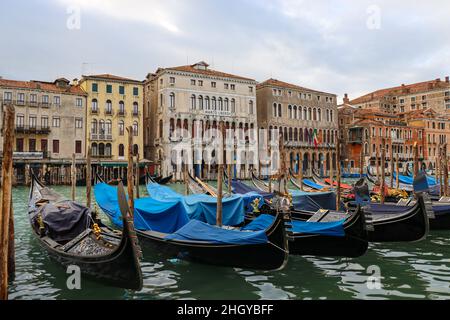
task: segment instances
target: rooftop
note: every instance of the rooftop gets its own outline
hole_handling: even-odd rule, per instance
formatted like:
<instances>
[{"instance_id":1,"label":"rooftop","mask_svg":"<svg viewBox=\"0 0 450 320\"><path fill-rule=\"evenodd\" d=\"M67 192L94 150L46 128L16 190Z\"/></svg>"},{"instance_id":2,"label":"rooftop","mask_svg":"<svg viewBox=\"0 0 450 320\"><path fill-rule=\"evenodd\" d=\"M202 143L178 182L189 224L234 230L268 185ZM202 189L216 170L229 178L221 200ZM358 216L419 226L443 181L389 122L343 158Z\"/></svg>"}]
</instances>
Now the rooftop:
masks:
<instances>
[{"instance_id":1,"label":"rooftop","mask_svg":"<svg viewBox=\"0 0 450 320\"><path fill-rule=\"evenodd\" d=\"M0 78L0 87L3 87L19 89L40 90L49 92L65 94L86 95L86 93L77 85L70 85L70 84L66 79L62 78L57 79L53 82L37 81L34 80L30 81L23 81L11 80ZM65 86L61 86L56 83L61 81L63 81L67 84Z\"/></svg>"},{"instance_id":2,"label":"rooftop","mask_svg":"<svg viewBox=\"0 0 450 320\"><path fill-rule=\"evenodd\" d=\"M255 81L254 79L248 78L219 71L209 69L209 65L206 62L202 61L192 65L188 65L175 67L163 68L158 69L157 73L167 70L171 70L175 71L186 72L195 74L199 74L207 76L212 76L226 78L230 78L240 80L251 81Z\"/></svg>"},{"instance_id":3,"label":"rooftop","mask_svg":"<svg viewBox=\"0 0 450 320\"><path fill-rule=\"evenodd\" d=\"M323 94L332 95L336 95L334 94L328 93L311 89L293 84L281 81L276 79L271 78L267 80L259 84L258 83L258 88L265 87L263 86L277 87L286 88L301 91L305 91Z\"/></svg>"},{"instance_id":4,"label":"rooftop","mask_svg":"<svg viewBox=\"0 0 450 320\"><path fill-rule=\"evenodd\" d=\"M123 77L110 74L100 74L96 75L84 75L81 77L88 79L96 79L105 80L116 81L133 82L140 83L143 81Z\"/></svg>"}]
</instances>

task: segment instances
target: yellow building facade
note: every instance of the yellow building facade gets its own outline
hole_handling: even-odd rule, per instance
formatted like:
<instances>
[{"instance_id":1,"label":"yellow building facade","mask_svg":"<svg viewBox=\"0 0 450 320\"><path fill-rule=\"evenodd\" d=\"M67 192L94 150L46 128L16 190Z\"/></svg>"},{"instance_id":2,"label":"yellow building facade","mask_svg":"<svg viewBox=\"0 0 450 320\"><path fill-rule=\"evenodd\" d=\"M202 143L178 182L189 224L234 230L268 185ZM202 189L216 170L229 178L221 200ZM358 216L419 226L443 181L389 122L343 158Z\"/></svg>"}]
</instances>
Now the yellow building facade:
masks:
<instances>
[{"instance_id":1,"label":"yellow building facade","mask_svg":"<svg viewBox=\"0 0 450 320\"><path fill-rule=\"evenodd\" d=\"M87 100L86 117L86 147L91 146L92 158L105 162L126 162L128 153L128 139L127 128L131 126L133 129L133 150L134 154L139 153L141 158L143 154L143 82L139 81L107 74L98 75L83 76L79 83L81 88L88 94Z\"/></svg>"}]
</instances>

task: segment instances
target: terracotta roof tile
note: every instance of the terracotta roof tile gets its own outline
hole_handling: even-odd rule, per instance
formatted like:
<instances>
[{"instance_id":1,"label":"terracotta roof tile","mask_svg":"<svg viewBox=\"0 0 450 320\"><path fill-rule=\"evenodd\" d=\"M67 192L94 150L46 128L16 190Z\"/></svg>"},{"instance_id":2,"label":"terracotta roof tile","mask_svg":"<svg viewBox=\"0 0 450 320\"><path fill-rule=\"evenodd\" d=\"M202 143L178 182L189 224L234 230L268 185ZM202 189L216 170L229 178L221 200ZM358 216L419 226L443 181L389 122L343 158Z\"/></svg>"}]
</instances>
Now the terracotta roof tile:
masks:
<instances>
[{"instance_id":1,"label":"terracotta roof tile","mask_svg":"<svg viewBox=\"0 0 450 320\"><path fill-rule=\"evenodd\" d=\"M312 92L317 93L335 95L333 94L324 92L311 89L292 84L275 79L271 78L257 85L259 86L256 87L260 88L264 86L271 86L278 87L287 88L295 90Z\"/></svg>"},{"instance_id":2,"label":"terracotta roof tile","mask_svg":"<svg viewBox=\"0 0 450 320\"><path fill-rule=\"evenodd\" d=\"M86 95L88 94L79 86L70 85L66 88L58 87L55 82L33 81L21 81L4 79L0 79L0 87L5 87L9 88L22 89L39 90L63 94Z\"/></svg>"},{"instance_id":3,"label":"terracotta roof tile","mask_svg":"<svg viewBox=\"0 0 450 320\"><path fill-rule=\"evenodd\" d=\"M159 71L170 70L184 72L192 73L196 74L200 74L209 76L213 76L225 78L229 78L241 80L252 81L256 81L253 79L244 77L227 73L222 72L210 69L199 69L194 67L197 65L202 65L206 67L209 65L204 62L200 62L193 65L177 66L179 67L162 68L157 71Z\"/></svg>"},{"instance_id":4,"label":"terracotta roof tile","mask_svg":"<svg viewBox=\"0 0 450 320\"><path fill-rule=\"evenodd\" d=\"M362 96L350 101L351 104L359 104L377 100L385 96L392 95L400 95L405 94L405 95L417 93L424 92L436 89L446 88L450 88L450 84L444 81L432 80L407 85L403 85L395 87L378 90Z\"/></svg>"},{"instance_id":5,"label":"terracotta roof tile","mask_svg":"<svg viewBox=\"0 0 450 320\"><path fill-rule=\"evenodd\" d=\"M117 76L110 74L99 74L97 75L86 75L88 76L83 75L83 78L100 79L105 80L120 81L137 82L141 83L143 81Z\"/></svg>"}]
</instances>

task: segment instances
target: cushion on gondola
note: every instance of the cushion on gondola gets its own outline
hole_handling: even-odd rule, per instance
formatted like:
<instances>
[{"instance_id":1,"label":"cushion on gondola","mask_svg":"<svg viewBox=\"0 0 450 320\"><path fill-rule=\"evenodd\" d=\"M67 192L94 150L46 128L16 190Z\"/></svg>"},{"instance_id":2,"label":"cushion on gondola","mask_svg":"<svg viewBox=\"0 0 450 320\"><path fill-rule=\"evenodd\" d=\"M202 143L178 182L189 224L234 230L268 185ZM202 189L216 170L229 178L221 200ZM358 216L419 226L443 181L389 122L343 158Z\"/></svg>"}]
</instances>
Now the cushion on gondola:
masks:
<instances>
[{"instance_id":1,"label":"cushion on gondola","mask_svg":"<svg viewBox=\"0 0 450 320\"><path fill-rule=\"evenodd\" d=\"M199 241L203 241L218 244L234 244L241 245L262 244L267 243L268 239L264 231L242 231L223 229L196 220L192 220L182 228L174 233L166 236L165 239L170 240Z\"/></svg>"},{"instance_id":2,"label":"cushion on gondola","mask_svg":"<svg viewBox=\"0 0 450 320\"><path fill-rule=\"evenodd\" d=\"M75 202L66 200L68 201L61 201L57 203L49 203L42 207L39 212L43 220L45 227L45 233L53 240L59 242L64 242L72 240L84 231L85 231L89 224L90 214L90 210L87 208Z\"/></svg>"},{"instance_id":3,"label":"cushion on gondola","mask_svg":"<svg viewBox=\"0 0 450 320\"><path fill-rule=\"evenodd\" d=\"M292 229L288 230L295 233L314 234L332 236L341 237L345 236L345 232L344 227L345 220L346 219L334 222L306 222L295 220L292 221ZM262 214L253 221L241 230L249 230L253 231L264 230L268 228L273 222L275 218L274 216Z\"/></svg>"},{"instance_id":4,"label":"cushion on gondola","mask_svg":"<svg viewBox=\"0 0 450 320\"><path fill-rule=\"evenodd\" d=\"M303 184L311 188L318 190L322 190L326 187L324 187L308 179L303 179Z\"/></svg>"}]
</instances>

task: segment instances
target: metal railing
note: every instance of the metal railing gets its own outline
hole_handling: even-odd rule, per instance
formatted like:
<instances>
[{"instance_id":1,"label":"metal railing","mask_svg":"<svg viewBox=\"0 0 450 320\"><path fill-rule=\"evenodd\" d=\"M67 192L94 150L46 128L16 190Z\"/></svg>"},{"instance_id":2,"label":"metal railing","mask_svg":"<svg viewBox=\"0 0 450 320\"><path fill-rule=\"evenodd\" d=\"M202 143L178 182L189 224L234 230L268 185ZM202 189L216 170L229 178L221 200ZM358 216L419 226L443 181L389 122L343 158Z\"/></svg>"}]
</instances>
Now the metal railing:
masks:
<instances>
[{"instance_id":1,"label":"metal railing","mask_svg":"<svg viewBox=\"0 0 450 320\"><path fill-rule=\"evenodd\" d=\"M40 126L20 125L16 125L15 128L15 132L18 133L30 133L43 134L47 134L51 132L51 130L49 126Z\"/></svg>"},{"instance_id":2,"label":"metal railing","mask_svg":"<svg viewBox=\"0 0 450 320\"><path fill-rule=\"evenodd\" d=\"M112 134L103 134L91 133L91 137L90 135L91 141L113 141L113 139Z\"/></svg>"}]
</instances>

